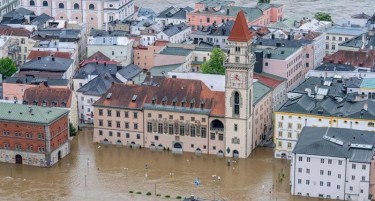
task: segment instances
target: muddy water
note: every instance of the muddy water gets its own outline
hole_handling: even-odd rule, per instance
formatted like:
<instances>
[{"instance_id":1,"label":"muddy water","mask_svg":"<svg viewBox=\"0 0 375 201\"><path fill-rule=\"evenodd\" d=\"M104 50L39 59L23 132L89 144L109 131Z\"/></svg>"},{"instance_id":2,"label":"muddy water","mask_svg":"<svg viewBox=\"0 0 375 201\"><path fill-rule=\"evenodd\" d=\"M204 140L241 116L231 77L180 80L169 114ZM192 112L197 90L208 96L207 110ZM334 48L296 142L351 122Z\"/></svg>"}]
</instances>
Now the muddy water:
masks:
<instances>
[{"instance_id":1,"label":"muddy water","mask_svg":"<svg viewBox=\"0 0 375 201\"><path fill-rule=\"evenodd\" d=\"M285 17L291 16L293 15L310 17L314 15L317 11L327 12L331 14L334 19L340 19L340 18L364 12L371 15L374 13L374 9L373 0L338 0L334 1L330 0L271 0L272 3L277 3L284 4ZM152 8L156 11L159 12L168 6L189 6L193 7L195 2L198 2L199 0L141 0L135 0L135 5L143 7L147 7ZM234 0L236 3L236 5L243 6L254 6L258 0Z\"/></svg>"},{"instance_id":2,"label":"muddy water","mask_svg":"<svg viewBox=\"0 0 375 201\"><path fill-rule=\"evenodd\" d=\"M72 153L50 169L10 164L0 163L0 200L108 200L166 200L154 195L156 183L156 192L162 196L169 195L173 197L180 196L184 197L193 194L211 200L220 198L228 200L285 200L305 200L301 198L289 196L289 162L272 158L272 149L257 148L250 158L238 160L228 168L226 159L220 159L215 156L209 156L203 155L199 157L192 154L175 155L168 153L152 152L146 149L138 150L114 146L105 146L92 143L92 130L86 129L75 138L72 143ZM198 187L194 186L194 180L198 176L202 184ZM277 182L283 170L285 177L282 182ZM220 181L211 179L213 174L221 177ZM143 193L140 195L129 194L129 190ZM151 192L153 196L146 196L146 192ZM144 165L148 164L147 170ZM172 198L168 200L177 200Z\"/></svg>"}]
</instances>

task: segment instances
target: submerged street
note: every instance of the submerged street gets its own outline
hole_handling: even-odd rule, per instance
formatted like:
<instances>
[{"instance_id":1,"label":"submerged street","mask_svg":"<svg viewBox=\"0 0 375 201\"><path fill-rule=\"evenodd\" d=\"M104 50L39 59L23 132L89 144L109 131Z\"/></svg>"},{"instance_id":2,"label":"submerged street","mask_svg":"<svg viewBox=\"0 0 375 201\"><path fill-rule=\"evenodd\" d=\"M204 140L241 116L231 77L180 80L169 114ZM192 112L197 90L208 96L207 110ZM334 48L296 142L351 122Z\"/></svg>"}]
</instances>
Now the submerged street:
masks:
<instances>
[{"instance_id":1,"label":"submerged street","mask_svg":"<svg viewBox=\"0 0 375 201\"><path fill-rule=\"evenodd\" d=\"M187 197L192 195L211 200L215 199L234 200L308 200L300 197L290 197L289 192L289 161L273 159L272 148L256 148L248 159L238 159L228 167L226 158L219 158L214 155L207 155L197 156L193 153L185 153L181 155L174 155L169 152L153 152L148 149L132 149L120 146L108 146L92 143L92 129L84 129L72 142L72 152L68 157L64 158L51 168L43 168L12 164L0 163L0 200L133 200L176 200L176 196ZM199 186L194 186L194 180L198 177L201 182ZM155 196L155 190L161 196ZM147 197L147 191L153 194ZM164 198L169 194L171 198Z\"/></svg>"}]
</instances>

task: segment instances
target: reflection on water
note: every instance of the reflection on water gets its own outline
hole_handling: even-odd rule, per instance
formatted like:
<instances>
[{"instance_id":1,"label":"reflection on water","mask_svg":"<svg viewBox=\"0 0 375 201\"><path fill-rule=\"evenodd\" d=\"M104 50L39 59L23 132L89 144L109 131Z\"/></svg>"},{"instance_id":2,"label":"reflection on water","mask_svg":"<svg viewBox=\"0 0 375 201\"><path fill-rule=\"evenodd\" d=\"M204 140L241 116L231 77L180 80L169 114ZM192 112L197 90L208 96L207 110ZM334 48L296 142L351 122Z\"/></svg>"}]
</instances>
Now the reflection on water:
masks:
<instances>
[{"instance_id":1,"label":"reflection on water","mask_svg":"<svg viewBox=\"0 0 375 201\"><path fill-rule=\"evenodd\" d=\"M167 152L152 152L147 149L130 149L125 147L107 146L92 143L92 129L86 129L72 141L72 153L50 169L10 164L0 163L0 200L142 200L165 200L154 196L155 186L157 194L169 195L173 198L179 195L183 197L193 195L213 200L215 194L216 199L220 197L229 200L277 200L303 200L301 198L289 196L289 161L273 159L272 149L259 148L255 150L251 157L247 159L239 159L228 168L226 159L220 159L215 156L203 155L199 157L188 152L178 156ZM194 180L198 176L202 184L198 187L194 186ZM140 191L143 195L136 195L128 194L129 190ZM214 180L212 175L220 176L220 180ZM153 196L146 196L146 192L151 192ZM284 175L282 182L276 182ZM144 168L146 163L148 168Z\"/></svg>"},{"instance_id":2,"label":"reflection on water","mask_svg":"<svg viewBox=\"0 0 375 201\"><path fill-rule=\"evenodd\" d=\"M318 11L330 13L334 19L338 19L355 14L358 14L364 12L370 15L374 14L373 6L368 6L373 4L373 0L362 0L358 1L352 0L339 0L335 1L327 0L271 0L272 3L284 4L285 17L293 15L311 17ZM194 3L201 0L188 0L190 1L182 0L135 0L135 4L136 6L152 8L157 12L159 12L165 8L169 6L189 6L194 7ZM238 6L253 6L256 4L257 0L234 0Z\"/></svg>"}]
</instances>

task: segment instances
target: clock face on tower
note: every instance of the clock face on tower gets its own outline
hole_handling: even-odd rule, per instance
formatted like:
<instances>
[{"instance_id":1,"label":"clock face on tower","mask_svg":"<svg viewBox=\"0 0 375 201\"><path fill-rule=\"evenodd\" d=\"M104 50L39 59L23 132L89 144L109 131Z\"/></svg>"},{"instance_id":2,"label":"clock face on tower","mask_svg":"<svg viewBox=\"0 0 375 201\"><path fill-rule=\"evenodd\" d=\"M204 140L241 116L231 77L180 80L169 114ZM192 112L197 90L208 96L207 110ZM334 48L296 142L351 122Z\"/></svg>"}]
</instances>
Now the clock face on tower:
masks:
<instances>
[{"instance_id":1,"label":"clock face on tower","mask_svg":"<svg viewBox=\"0 0 375 201\"><path fill-rule=\"evenodd\" d=\"M246 77L243 73L237 72L231 72L229 75L229 87L240 88L246 87L245 86L246 81Z\"/></svg>"}]
</instances>

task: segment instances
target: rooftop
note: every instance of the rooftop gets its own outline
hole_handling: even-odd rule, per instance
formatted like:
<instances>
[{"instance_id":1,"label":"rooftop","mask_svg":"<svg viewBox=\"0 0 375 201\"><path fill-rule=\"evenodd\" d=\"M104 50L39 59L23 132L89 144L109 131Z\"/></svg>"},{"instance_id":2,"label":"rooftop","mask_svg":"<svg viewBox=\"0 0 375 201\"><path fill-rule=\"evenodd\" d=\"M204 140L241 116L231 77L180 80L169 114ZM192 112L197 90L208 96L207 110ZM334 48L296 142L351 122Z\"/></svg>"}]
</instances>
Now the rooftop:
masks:
<instances>
[{"instance_id":1,"label":"rooftop","mask_svg":"<svg viewBox=\"0 0 375 201\"><path fill-rule=\"evenodd\" d=\"M360 35L365 32L362 28L349 27L343 26L334 26L326 30L326 34L339 35L345 35L356 36Z\"/></svg>"},{"instance_id":2,"label":"rooftop","mask_svg":"<svg viewBox=\"0 0 375 201\"><path fill-rule=\"evenodd\" d=\"M61 117L68 114L70 112L65 109L35 106L33 105L26 105L18 104L4 103L0 102L0 120L7 121L23 122L27 123L44 124L50 124Z\"/></svg>"},{"instance_id":3,"label":"rooftop","mask_svg":"<svg viewBox=\"0 0 375 201\"><path fill-rule=\"evenodd\" d=\"M186 49L178 47L167 47L163 49L159 54L170 55L185 56L189 55L192 51L193 50L187 49Z\"/></svg>"},{"instance_id":4,"label":"rooftop","mask_svg":"<svg viewBox=\"0 0 375 201\"><path fill-rule=\"evenodd\" d=\"M346 81L341 79L328 78L320 77L310 77L306 79L305 80L291 91L294 93L305 94L309 93L305 90L310 88L312 95L319 94L319 90L327 90L327 91L326 95L330 97L339 97L343 98L346 96L346 92L345 85ZM318 89L317 91L315 90Z\"/></svg>"},{"instance_id":5,"label":"rooftop","mask_svg":"<svg viewBox=\"0 0 375 201\"><path fill-rule=\"evenodd\" d=\"M245 42L249 41L252 37L252 35L248 27L244 11L242 10L241 9L238 13L231 31L228 38L228 41L234 41Z\"/></svg>"},{"instance_id":6,"label":"rooftop","mask_svg":"<svg viewBox=\"0 0 375 201\"><path fill-rule=\"evenodd\" d=\"M260 38L255 41L255 45L259 46L263 46L282 47L287 47L298 48L303 46L309 44L313 43L313 40L299 39L300 40L290 39L292 40L284 39L278 39L280 38L270 39Z\"/></svg>"},{"instance_id":7,"label":"rooftop","mask_svg":"<svg viewBox=\"0 0 375 201\"><path fill-rule=\"evenodd\" d=\"M121 83L121 81L119 80L114 76L108 73L103 74L105 75L100 74L77 90L77 92L82 93L85 95L98 96L100 96L107 92L109 88L114 84L112 83Z\"/></svg>"},{"instance_id":8,"label":"rooftop","mask_svg":"<svg viewBox=\"0 0 375 201\"><path fill-rule=\"evenodd\" d=\"M40 78L28 77L25 76L21 77L7 77L5 81L4 81L5 83L22 84L31 84L38 85L44 82L46 82L48 86L68 86L69 84L69 80L65 79L56 79Z\"/></svg>"},{"instance_id":9,"label":"rooftop","mask_svg":"<svg viewBox=\"0 0 375 201\"><path fill-rule=\"evenodd\" d=\"M60 58L71 59L71 53L65 52L61 52L45 51L38 51L32 50L29 54L27 59L29 60L38 59L36 58L40 57L52 56Z\"/></svg>"},{"instance_id":10,"label":"rooftop","mask_svg":"<svg viewBox=\"0 0 375 201\"><path fill-rule=\"evenodd\" d=\"M255 71L253 75L254 79L258 79L260 83L261 83L273 89L275 89L277 87L282 83L286 81L286 79L275 75L269 74L264 72L260 73L255 73Z\"/></svg>"},{"instance_id":11,"label":"rooftop","mask_svg":"<svg viewBox=\"0 0 375 201\"><path fill-rule=\"evenodd\" d=\"M263 15L263 11L261 9L257 8L248 7L232 6L220 6L222 7L217 7L209 8L202 10L197 10L193 11L194 13L206 15L218 15L222 16L235 17L241 11L243 11L245 15L246 23L254 21L258 19Z\"/></svg>"},{"instance_id":12,"label":"rooftop","mask_svg":"<svg viewBox=\"0 0 375 201\"><path fill-rule=\"evenodd\" d=\"M364 131L349 129L340 128L322 127L304 127L304 129L302 130L298 141L294 148L293 153L320 156L324 156L341 158L345 158L352 162L369 163L373 157L374 153L375 136L373 132L368 131Z\"/></svg>"},{"instance_id":13,"label":"rooftop","mask_svg":"<svg viewBox=\"0 0 375 201\"><path fill-rule=\"evenodd\" d=\"M375 89L375 78L363 78L362 82L360 86L360 88L367 89Z\"/></svg>"},{"instance_id":14,"label":"rooftop","mask_svg":"<svg viewBox=\"0 0 375 201\"><path fill-rule=\"evenodd\" d=\"M24 104L33 105L37 104L38 106L53 107L61 107L70 108L71 106L72 92L70 89L64 88L52 88L48 87L44 84L42 84L37 87L35 87L29 88L24 91Z\"/></svg>"},{"instance_id":15,"label":"rooftop","mask_svg":"<svg viewBox=\"0 0 375 201\"><path fill-rule=\"evenodd\" d=\"M292 55L297 52L301 48L290 47L286 47L268 48L262 48L258 47L253 49L256 51L263 51L264 58L268 59L285 60Z\"/></svg>"},{"instance_id":16,"label":"rooftop","mask_svg":"<svg viewBox=\"0 0 375 201\"><path fill-rule=\"evenodd\" d=\"M101 37L97 37L90 39L89 40L88 45L123 45L125 46L132 42L129 40L129 38L121 36L117 37L105 36L103 37L99 36Z\"/></svg>"},{"instance_id":17,"label":"rooftop","mask_svg":"<svg viewBox=\"0 0 375 201\"><path fill-rule=\"evenodd\" d=\"M371 35L368 33L367 32L364 36L360 35L357 36L344 42L338 45L341 46L354 48L363 49L373 49L373 48L375 45L375 35Z\"/></svg>"},{"instance_id":18,"label":"rooftop","mask_svg":"<svg viewBox=\"0 0 375 201\"><path fill-rule=\"evenodd\" d=\"M181 24L172 25L174 24L167 25L162 32L166 34L166 35L170 37L175 35L191 27L188 26L184 23L179 23Z\"/></svg>"},{"instance_id":19,"label":"rooftop","mask_svg":"<svg viewBox=\"0 0 375 201\"><path fill-rule=\"evenodd\" d=\"M272 91L273 90L269 87L259 82L254 82L253 85L253 103L255 106L258 102L258 101L262 100L263 97Z\"/></svg>"},{"instance_id":20,"label":"rooftop","mask_svg":"<svg viewBox=\"0 0 375 201\"><path fill-rule=\"evenodd\" d=\"M0 26L0 35L11 36L16 36L27 37L31 36L31 32L25 29L21 28L13 28L6 26Z\"/></svg>"},{"instance_id":21,"label":"rooftop","mask_svg":"<svg viewBox=\"0 0 375 201\"><path fill-rule=\"evenodd\" d=\"M345 64L331 63L324 63L322 64L314 69L314 70L325 71L347 71L351 72L356 70L357 69L353 66L349 64Z\"/></svg>"},{"instance_id":22,"label":"rooftop","mask_svg":"<svg viewBox=\"0 0 375 201\"><path fill-rule=\"evenodd\" d=\"M27 71L34 70L41 71L60 72L64 72L68 70L71 65L72 65L73 61L72 59L59 58L57 57L48 56L46 57L45 57L34 59L20 66L20 71Z\"/></svg>"},{"instance_id":23,"label":"rooftop","mask_svg":"<svg viewBox=\"0 0 375 201\"><path fill-rule=\"evenodd\" d=\"M369 50L369 52L363 51L354 51L340 50L335 53L331 55L327 55L322 62L329 63L327 62L334 63L349 64L353 66L360 67L366 67L371 68L375 66L375 50Z\"/></svg>"},{"instance_id":24,"label":"rooftop","mask_svg":"<svg viewBox=\"0 0 375 201\"><path fill-rule=\"evenodd\" d=\"M314 115L321 116L328 116L333 117L350 118L375 119L375 102L368 100L353 102L344 100L340 102L330 97L326 97L321 100L317 100L307 95L303 95L297 98L288 100L279 111L283 112Z\"/></svg>"},{"instance_id":25,"label":"rooftop","mask_svg":"<svg viewBox=\"0 0 375 201\"><path fill-rule=\"evenodd\" d=\"M190 7L181 8L177 8L172 6L160 12L157 16L157 18L167 18L182 19L186 19L186 14L194 9Z\"/></svg>"}]
</instances>

